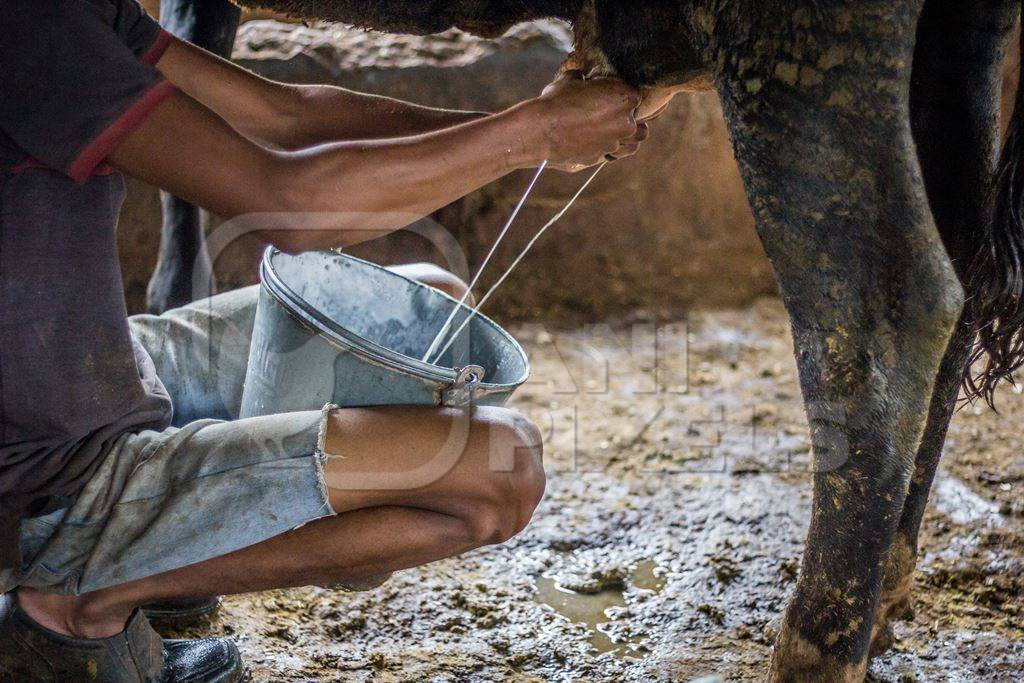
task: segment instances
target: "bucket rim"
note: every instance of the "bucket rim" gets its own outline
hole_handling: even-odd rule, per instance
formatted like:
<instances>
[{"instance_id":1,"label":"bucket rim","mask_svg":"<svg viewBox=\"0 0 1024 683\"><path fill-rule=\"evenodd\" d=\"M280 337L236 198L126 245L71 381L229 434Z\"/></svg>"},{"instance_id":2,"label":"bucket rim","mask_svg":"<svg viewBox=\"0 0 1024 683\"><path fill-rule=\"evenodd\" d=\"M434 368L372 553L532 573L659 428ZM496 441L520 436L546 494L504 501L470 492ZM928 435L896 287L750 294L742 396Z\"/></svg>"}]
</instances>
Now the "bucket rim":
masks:
<instances>
[{"instance_id":1,"label":"bucket rim","mask_svg":"<svg viewBox=\"0 0 1024 683\"><path fill-rule=\"evenodd\" d=\"M270 245L264 252L259 269L261 285L285 310L331 342L340 346L358 356L400 372L414 372L424 378L447 384L453 384L458 378L458 369L434 365L385 347L346 329L307 302L285 283L276 270L272 259L279 255L289 255ZM530 379L531 369L528 357L520 343L500 325L482 313L476 315L508 342L522 360L524 368L521 378L513 382L498 383L484 381L477 384L481 389L499 391L520 386ZM469 307L442 291L377 264L337 251L316 251L314 253L354 262L388 274L431 292L471 312Z\"/></svg>"}]
</instances>

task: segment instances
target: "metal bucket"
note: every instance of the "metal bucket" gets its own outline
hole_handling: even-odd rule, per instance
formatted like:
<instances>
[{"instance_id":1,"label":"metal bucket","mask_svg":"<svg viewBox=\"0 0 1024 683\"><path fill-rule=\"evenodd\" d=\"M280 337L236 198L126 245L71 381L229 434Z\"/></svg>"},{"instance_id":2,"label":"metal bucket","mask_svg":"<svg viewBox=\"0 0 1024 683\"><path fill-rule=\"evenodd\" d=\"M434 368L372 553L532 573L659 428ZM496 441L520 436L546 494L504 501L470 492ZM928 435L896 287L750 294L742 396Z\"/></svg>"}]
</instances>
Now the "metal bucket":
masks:
<instances>
[{"instance_id":1,"label":"metal bucket","mask_svg":"<svg viewBox=\"0 0 1024 683\"><path fill-rule=\"evenodd\" d=\"M260 269L261 286L241 407L241 417L319 409L330 403L343 407L391 405L454 406L469 404L503 405L529 377L529 364L523 348L503 329L484 316L476 316L450 350L433 365L419 360L458 302L438 290L371 263L335 252L313 252L291 256L270 248L264 254ZM456 330L472 310L462 305L451 329Z\"/></svg>"}]
</instances>

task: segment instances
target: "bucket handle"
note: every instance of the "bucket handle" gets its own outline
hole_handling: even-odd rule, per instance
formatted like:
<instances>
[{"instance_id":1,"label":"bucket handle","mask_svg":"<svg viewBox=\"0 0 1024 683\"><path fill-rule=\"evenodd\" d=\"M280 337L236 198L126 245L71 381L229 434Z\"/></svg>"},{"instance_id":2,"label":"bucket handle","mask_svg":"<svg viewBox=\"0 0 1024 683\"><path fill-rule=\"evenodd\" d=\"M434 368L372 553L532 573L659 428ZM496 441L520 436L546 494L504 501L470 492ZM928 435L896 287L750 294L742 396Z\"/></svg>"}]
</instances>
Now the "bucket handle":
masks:
<instances>
[{"instance_id":1,"label":"bucket handle","mask_svg":"<svg viewBox=\"0 0 1024 683\"><path fill-rule=\"evenodd\" d=\"M464 406L472 402L473 396L484 378L485 370L481 366L469 365L460 369L456 369L456 379L452 384L442 390L442 405L449 407L457 407Z\"/></svg>"}]
</instances>

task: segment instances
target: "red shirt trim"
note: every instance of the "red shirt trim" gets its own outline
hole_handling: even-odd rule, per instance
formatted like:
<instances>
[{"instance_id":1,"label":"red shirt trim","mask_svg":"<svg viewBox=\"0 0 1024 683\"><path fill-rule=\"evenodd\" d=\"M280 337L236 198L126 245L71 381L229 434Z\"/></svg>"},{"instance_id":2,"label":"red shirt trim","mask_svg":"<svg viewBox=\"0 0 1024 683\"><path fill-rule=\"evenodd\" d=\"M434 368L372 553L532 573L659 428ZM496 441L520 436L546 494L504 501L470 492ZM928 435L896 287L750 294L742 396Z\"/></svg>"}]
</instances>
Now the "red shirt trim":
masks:
<instances>
[{"instance_id":1,"label":"red shirt trim","mask_svg":"<svg viewBox=\"0 0 1024 683\"><path fill-rule=\"evenodd\" d=\"M75 182L84 183L118 145L167 97L177 89L168 81L163 80L154 85L81 151L68 167L67 174Z\"/></svg>"},{"instance_id":2,"label":"red shirt trim","mask_svg":"<svg viewBox=\"0 0 1024 683\"><path fill-rule=\"evenodd\" d=\"M141 62L148 65L155 66L171 43L173 39L173 35L162 28L151 45L141 58Z\"/></svg>"},{"instance_id":3,"label":"red shirt trim","mask_svg":"<svg viewBox=\"0 0 1024 683\"><path fill-rule=\"evenodd\" d=\"M12 176L18 174L32 170L42 170L53 171L48 165L34 157L26 157L11 167L9 172ZM94 170L93 175L109 175L116 172L114 168L105 163L103 163Z\"/></svg>"}]
</instances>

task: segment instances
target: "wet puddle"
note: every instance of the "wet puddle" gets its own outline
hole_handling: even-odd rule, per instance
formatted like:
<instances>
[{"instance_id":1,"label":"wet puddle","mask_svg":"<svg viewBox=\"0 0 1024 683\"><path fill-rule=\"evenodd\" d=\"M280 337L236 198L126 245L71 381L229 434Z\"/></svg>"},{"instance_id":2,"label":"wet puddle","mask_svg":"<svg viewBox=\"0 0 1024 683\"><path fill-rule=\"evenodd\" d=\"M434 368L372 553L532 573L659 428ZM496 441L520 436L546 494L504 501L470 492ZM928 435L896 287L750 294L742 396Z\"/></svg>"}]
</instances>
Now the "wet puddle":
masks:
<instances>
[{"instance_id":1,"label":"wet puddle","mask_svg":"<svg viewBox=\"0 0 1024 683\"><path fill-rule=\"evenodd\" d=\"M626 589L621 587L609 588L593 594L585 594L561 587L553 575L545 575L537 580L535 601L550 608L569 621L586 626L590 632L590 643L599 654L610 653L619 658L641 658L643 654L641 638L615 638L609 634L609 627L616 617L615 612L624 611L627 606ZM630 573L627 583L634 590L658 594L664 586L664 579L657 574L658 566L652 562L642 562Z\"/></svg>"}]
</instances>

